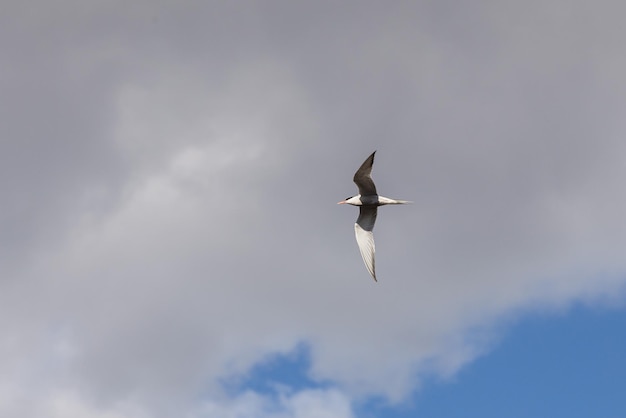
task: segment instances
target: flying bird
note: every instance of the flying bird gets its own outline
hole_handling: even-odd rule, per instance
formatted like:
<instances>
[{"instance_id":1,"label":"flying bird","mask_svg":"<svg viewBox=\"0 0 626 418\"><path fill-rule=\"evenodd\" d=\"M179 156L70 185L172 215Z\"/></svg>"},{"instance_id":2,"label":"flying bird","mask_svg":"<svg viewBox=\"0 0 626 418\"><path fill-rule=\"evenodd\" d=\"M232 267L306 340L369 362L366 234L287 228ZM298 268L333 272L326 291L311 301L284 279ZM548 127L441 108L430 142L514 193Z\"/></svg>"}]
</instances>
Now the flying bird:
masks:
<instances>
[{"instance_id":1,"label":"flying bird","mask_svg":"<svg viewBox=\"0 0 626 418\"><path fill-rule=\"evenodd\" d=\"M377 194L376 187L372 179L371 174L374 158L376 151L374 151L364 162L356 172L353 179L357 186L359 191L358 195L347 198L337 204L347 204L358 206L360 211L359 216L355 224L355 232L356 238L363 260L368 271L376 282L377 281L375 270L375 247L373 234L373 230L377 215L377 207L390 204L406 204L412 202L387 198Z\"/></svg>"}]
</instances>

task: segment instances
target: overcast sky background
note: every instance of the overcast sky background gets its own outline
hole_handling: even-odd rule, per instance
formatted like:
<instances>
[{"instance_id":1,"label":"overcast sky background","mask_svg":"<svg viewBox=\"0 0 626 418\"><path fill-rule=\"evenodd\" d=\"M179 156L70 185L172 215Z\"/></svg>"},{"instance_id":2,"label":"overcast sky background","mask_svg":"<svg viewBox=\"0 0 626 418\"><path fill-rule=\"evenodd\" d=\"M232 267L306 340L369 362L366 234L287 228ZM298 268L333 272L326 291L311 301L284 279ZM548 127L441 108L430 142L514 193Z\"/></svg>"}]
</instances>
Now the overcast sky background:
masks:
<instances>
[{"instance_id":1,"label":"overcast sky background","mask_svg":"<svg viewBox=\"0 0 626 418\"><path fill-rule=\"evenodd\" d=\"M0 415L22 418L258 417L262 418L357 417L373 402L418 416L434 385L459 385L476 360L485 362L522 318L563 318L572 306L622 311L626 278L626 70L624 4L611 1L420 1L416 2L328 1L59 1L4 1L0 7L0 191ZM372 150L378 150L373 176L382 195L416 202L410 206L381 208L376 228L378 284L371 280L360 257L352 229L358 209L334 204L357 191L351 176ZM298 378L264 386L292 368ZM623 321L613 320L607 332L623 333Z\"/></svg>"}]
</instances>

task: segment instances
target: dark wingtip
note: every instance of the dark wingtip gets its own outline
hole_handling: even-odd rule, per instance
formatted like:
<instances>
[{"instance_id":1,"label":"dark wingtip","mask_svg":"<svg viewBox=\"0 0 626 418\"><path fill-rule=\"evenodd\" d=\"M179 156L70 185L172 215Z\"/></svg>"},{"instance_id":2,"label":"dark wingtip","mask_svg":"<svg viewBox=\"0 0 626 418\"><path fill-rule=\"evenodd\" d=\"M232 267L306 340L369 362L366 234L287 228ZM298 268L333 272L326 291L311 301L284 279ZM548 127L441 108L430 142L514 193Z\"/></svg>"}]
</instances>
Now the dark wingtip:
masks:
<instances>
[{"instance_id":1,"label":"dark wingtip","mask_svg":"<svg viewBox=\"0 0 626 418\"><path fill-rule=\"evenodd\" d=\"M373 165L375 157L375 155L377 151L375 151L377 150L373 151L367 159L366 161L371 159L371 161L372 165Z\"/></svg>"}]
</instances>

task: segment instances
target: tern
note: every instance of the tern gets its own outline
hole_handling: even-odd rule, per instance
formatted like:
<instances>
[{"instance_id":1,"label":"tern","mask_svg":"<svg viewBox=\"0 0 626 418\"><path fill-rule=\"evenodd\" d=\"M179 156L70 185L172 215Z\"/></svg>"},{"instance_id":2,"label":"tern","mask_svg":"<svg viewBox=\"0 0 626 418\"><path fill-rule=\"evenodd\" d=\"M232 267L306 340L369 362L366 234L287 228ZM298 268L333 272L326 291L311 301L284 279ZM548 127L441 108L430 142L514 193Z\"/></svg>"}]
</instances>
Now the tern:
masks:
<instances>
[{"instance_id":1,"label":"tern","mask_svg":"<svg viewBox=\"0 0 626 418\"><path fill-rule=\"evenodd\" d=\"M371 174L373 164L376 151L374 151L364 162L356 172L353 179L357 186L359 191L358 195L347 198L337 204L347 204L359 206L360 211L359 216L355 224L355 234L362 258L368 271L374 280L377 281L375 269L375 247L373 234L373 230L377 215L377 207L385 205L405 204L412 203L409 201L392 199L378 195Z\"/></svg>"}]
</instances>

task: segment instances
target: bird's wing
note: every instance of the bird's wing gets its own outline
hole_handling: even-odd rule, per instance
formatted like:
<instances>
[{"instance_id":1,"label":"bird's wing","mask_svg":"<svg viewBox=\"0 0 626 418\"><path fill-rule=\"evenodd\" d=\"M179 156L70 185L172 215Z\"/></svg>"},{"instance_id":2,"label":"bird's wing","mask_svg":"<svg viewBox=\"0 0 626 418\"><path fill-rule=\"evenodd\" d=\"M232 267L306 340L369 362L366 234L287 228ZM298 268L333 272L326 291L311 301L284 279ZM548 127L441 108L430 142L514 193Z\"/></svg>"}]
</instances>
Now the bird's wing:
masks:
<instances>
[{"instance_id":1,"label":"bird's wing","mask_svg":"<svg viewBox=\"0 0 626 418\"><path fill-rule=\"evenodd\" d=\"M376 151L374 151L364 162L361 166L356 172L354 176L353 180L356 184L358 186L359 192L362 196L377 195L376 188L371 176L372 168Z\"/></svg>"},{"instance_id":2,"label":"bird's wing","mask_svg":"<svg viewBox=\"0 0 626 418\"><path fill-rule=\"evenodd\" d=\"M355 235L363 260L368 271L376 282L377 280L375 270L375 248L373 230L377 215L377 207L373 207L361 206L359 216L355 225Z\"/></svg>"}]
</instances>

